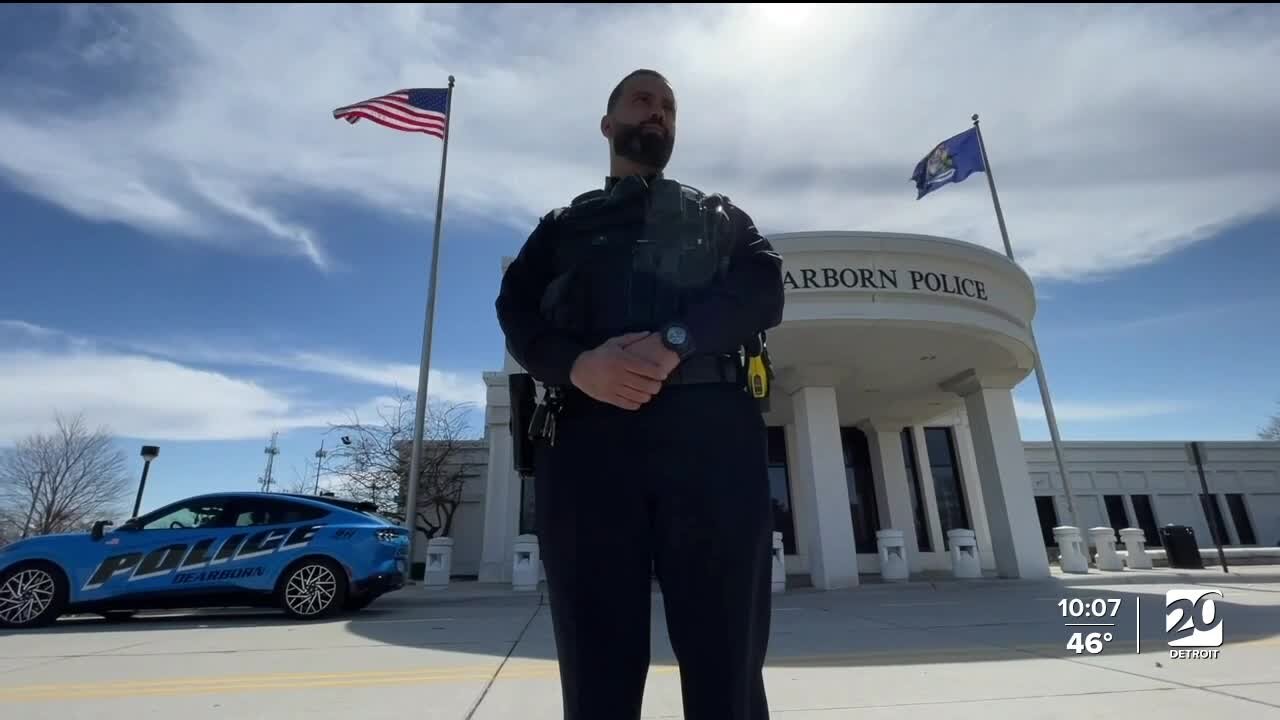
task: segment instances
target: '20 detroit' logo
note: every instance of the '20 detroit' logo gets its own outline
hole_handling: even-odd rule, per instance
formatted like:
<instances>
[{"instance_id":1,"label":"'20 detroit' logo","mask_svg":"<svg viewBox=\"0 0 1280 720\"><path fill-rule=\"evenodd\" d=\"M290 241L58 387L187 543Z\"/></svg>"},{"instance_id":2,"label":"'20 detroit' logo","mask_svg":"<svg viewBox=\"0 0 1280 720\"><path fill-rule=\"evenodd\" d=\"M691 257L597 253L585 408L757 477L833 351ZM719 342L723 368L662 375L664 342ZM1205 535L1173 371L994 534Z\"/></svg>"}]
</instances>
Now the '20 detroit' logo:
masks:
<instances>
[{"instance_id":1,"label":"'20 detroit' logo","mask_svg":"<svg viewBox=\"0 0 1280 720\"><path fill-rule=\"evenodd\" d=\"M252 534L238 533L227 537L215 551L214 546L218 541L217 537L204 538L192 544L176 543L157 548L148 553L130 552L109 556L102 561L85 585L83 590L93 590L101 587L114 577L129 574L128 582L161 577L177 570L190 570L213 567L231 562L264 556L279 551L294 549L308 545L322 525L316 525L285 529L264 530Z\"/></svg>"}]
</instances>

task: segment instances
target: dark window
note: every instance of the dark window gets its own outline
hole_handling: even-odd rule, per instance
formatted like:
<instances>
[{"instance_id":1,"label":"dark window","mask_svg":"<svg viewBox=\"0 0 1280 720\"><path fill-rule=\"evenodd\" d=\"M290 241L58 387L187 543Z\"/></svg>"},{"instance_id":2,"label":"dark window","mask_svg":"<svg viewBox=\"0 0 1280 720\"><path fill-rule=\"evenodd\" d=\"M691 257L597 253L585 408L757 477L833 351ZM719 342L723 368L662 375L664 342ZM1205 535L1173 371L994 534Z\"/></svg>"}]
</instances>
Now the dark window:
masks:
<instances>
[{"instance_id":1,"label":"dark window","mask_svg":"<svg viewBox=\"0 0 1280 720\"><path fill-rule=\"evenodd\" d=\"M1114 530L1118 531L1129 526L1128 521L1127 513L1125 509L1122 495L1104 495L1104 501L1110 525Z\"/></svg>"},{"instance_id":2,"label":"dark window","mask_svg":"<svg viewBox=\"0 0 1280 720\"><path fill-rule=\"evenodd\" d=\"M1225 533L1225 522L1216 495L1208 495L1200 494L1200 499L1210 531L1210 538L1223 545L1229 545L1230 542Z\"/></svg>"},{"instance_id":3,"label":"dark window","mask_svg":"<svg viewBox=\"0 0 1280 720\"><path fill-rule=\"evenodd\" d=\"M1245 503L1243 495L1239 494L1226 494L1228 504L1239 539L1241 545L1255 545L1257 542Z\"/></svg>"},{"instance_id":4,"label":"dark window","mask_svg":"<svg viewBox=\"0 0 1280 720\"><path fill-rule=\"evenodd\" d=\"M970 517L962 486L962 478L957 457L953 435L950 427L931 427L925 429L928 460L933 478L944 539L944 549L949 550L949 543L946 539L946 532L958 528L974 530L970 522Z\"/></svg>"},{"instance_id":5,"label":"dark window","mask_svg":"<svg viewBox=\"0 0 1280 720\"><path fill-rule=\"evenodd\" d=\"M902 430L900 434L906 472L911 491L912 508L913 512L917 542L919 550L925 552L932 552L931 536L927 518L913 434L911 428L907 427Z\"/></svg>"},{"instance_id":6,"label":"dark window","mask_svg":"<svg viewBox=\"0 0 1280 720\"><path fill-rule=\"evenodd\" d=\"M245 527L292 524L317 520L327 515L327 511L322 508L271 498L241 498L233 503L230 524L236 527Z\"/></svg>"},{"instance_id":7,"label":"dark window","mask_svg":"<svg viewBox=\"0 0 1280 720\"><path fill-rule=\"evenodd\" d=\"M204 497L187 500L162 508L140 518L139 523L143 530L155 530L226 527L227 523L226 512L228 503L226 497Z\"/></svg>"},{"instance_id":8,"label":"dark window","mask_svg":"<svg viewBox=\"0 0 1280 720\"><path fill-rule=\"evenodd\" d=\"M519 522L519 534L537 534L535 503L535 485L533 477L525 477L521 475L521 502Z\"/></svg>"},{"instance_id":9,"label":"dark window","mask_svg":"<svg viewBox=\"0 0 1280 720\"><path fill-rule=\"evenodd\" d=\"M790 488L784 428L779 427L769 427L767 434L767 458L773 513L773 529L782 533L785 554L793 554L797 552L795 535L793 506L790 496Z\"/></svg>"},{"instance_id":10,"label":"dark window","mask_svg":"<svg viewBox=\"0 0 1280 720\"><path fill-rule=\"evenodd\" d=\"M875 533L880 529L873 476L871 467L868 442L865 433L857 428L841 428L845 470L856 549L858 553L877 553L878 549Z\"/></svg>"},{"instance_id":11,"label":"dark window","mask_svg":"<svg viewBox=\"0 0 1280 720\"><path fill-rule=\"evenodd\" d=\"M1161 544L1156 521L1151 504L1150 497L1146 495L1132 495L1131 499L1139 527L1143 530L1147 547L1159 547Z\"/></svg>"},{"instance_id":12,"label":"dark window","mask_svg":"<svg viewBox=\"0 0 1280 720\"><path fill-rule=\"evenodd\" d=\"M1035 496L1035 503L1044 540L1046 547L1056 547L1056 538L1051 530L1059 524L1053 496Z\"/></svg>"}]
</instances>

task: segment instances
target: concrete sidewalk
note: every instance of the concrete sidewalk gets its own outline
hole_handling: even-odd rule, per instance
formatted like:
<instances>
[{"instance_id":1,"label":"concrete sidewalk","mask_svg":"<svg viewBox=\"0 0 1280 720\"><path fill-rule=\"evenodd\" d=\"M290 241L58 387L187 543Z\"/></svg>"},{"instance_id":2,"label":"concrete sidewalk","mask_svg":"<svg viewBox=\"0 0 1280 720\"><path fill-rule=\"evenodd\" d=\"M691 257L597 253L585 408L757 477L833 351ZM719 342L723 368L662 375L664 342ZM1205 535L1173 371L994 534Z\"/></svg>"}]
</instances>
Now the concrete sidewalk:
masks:
<instances>
[{"instance_id":1,"label":"concrete sidewalk","mask_svg":"<svg viewBox=\"0 0 1280 720\"><path fill-rule=\"evenodd\" d=\"M1223 576L1221 570L1128 572L1054 577L1037 582L990 579L960 582L941 579L898 585L868 584L830 593L800 587L775 596L766 678L772 717L817 720L878 718L947 720L1124 718L1280 718L1280 587L1275 568L1251 567ZM443 592L408 587L355 614L323 623L296 623L272 612L218 612L155 615L120 624L72 620L50 630L0 635L0 717L18 720L137 720L178 717L188 720L297 717L339 720L560 720L560 680L549 615L541 592L515 593L503 585L457 583ZM1215 659L1172 658L1166 635L1165 590L1221 590L1222 643ZM682 718L679 670L667 639L660 596L653 597L651 659L642 714L647 718ZM1102 618L1064 618L1063 600L1077 599L1107 611ZM1071 622L1106 623L1105 627L1068 627ZM1083 642L1078 651L1068 646L1076 632ZM1083 639L1097 632L1095 653Z\"/></svg>"},{"instance_id":2,"label":"concrete sidewalk","mask_svg":"<svg viewBox=\"0 0 1280 720\"><path fill-rule=\"evenodd\" d=\"M971 579L956 579L942 573L922 575L906 582L886 582L873 575L861 576L859 586L833 592L866 594L915 592L920 591L939 592L1012 587L1052 592L1058 590L1095 586L1173 584L1257 585L1280 584L1280 565L1246 565L1235 567L1229 565L1226 573L1218 566L1207 566L1203 569L1179 569L1161 568L1107 572L1092 569L1086 574L1064 573L1054 566L1050 577L1042 580L1001 579L993 575ZM454 579L447 588L428 588L416 583L380 599L379 603L411 604L470 603L505 600L515 604L537 604L546 585L540 585L538 591L515 591L507 584ZM780 596L832 592L819 590L805 584L793 584ZM660 593L660 588L654 583L654 593Z\"/></svg>"}]
</instances>

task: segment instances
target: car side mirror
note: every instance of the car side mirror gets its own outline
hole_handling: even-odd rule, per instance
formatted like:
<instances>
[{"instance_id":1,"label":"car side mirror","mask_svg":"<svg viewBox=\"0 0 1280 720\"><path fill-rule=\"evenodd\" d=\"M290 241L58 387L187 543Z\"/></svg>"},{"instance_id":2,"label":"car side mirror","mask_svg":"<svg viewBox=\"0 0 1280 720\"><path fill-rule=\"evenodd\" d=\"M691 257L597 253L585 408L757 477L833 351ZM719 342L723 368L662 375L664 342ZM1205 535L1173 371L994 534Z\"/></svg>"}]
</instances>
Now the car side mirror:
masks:
<instances>
[{"instance_id":1,"label":"car side mirror","mask_svg":"<svg viewBox=\"0 0 1280 720\"><path fill-rule=\"evenodd\" d=\"M112 521L105 520L95 521L92 527L91 535L92 539L96 541L101 539L103 536L105 527L113 525Z\"/></svg>"}]
</instances>

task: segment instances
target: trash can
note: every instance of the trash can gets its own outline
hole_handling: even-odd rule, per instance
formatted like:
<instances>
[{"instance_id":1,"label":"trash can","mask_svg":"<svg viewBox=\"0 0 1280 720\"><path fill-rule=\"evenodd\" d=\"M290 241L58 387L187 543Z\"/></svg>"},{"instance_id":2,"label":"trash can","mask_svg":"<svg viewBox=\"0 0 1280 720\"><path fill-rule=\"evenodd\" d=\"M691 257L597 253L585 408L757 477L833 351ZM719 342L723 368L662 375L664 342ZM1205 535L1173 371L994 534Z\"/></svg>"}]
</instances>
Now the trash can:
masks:
<instances>
[{"instance_id":1,"label":"trash can","mask_svg":"<svg viewBox=\"0 0 1280 720\"><path fill-rule=\"evenodd\" d=\"M1193 529L1188 526L1170 524L1160 528L1160 535L1162 544L1166 552L1167 561L1170 568L1204 568L1203 563Z\"/></svg>"}]
</instances>

